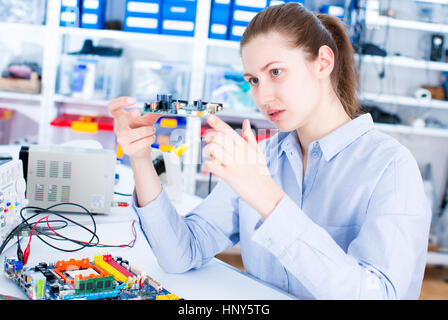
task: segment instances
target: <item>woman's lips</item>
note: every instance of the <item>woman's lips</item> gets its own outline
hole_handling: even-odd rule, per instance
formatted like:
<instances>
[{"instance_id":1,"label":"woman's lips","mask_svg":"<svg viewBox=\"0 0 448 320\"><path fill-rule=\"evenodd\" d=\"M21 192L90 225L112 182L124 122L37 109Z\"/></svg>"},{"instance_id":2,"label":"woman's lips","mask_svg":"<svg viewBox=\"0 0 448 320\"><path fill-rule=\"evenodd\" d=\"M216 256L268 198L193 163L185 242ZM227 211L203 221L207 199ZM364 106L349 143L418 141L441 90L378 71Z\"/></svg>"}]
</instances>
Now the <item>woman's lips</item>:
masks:
<instances>
[{"instance_id":1,"label":"woman's lips","mask_svg":"<svg viewBox=\"0 0 448 320\"><path fill-rule=\"evenodd\" d=\"M269 109L268 112L269 119L274 122L274 121L278 121L283 114L284 114L285 110L277 109Z\"/></svg>"}]
</instances>

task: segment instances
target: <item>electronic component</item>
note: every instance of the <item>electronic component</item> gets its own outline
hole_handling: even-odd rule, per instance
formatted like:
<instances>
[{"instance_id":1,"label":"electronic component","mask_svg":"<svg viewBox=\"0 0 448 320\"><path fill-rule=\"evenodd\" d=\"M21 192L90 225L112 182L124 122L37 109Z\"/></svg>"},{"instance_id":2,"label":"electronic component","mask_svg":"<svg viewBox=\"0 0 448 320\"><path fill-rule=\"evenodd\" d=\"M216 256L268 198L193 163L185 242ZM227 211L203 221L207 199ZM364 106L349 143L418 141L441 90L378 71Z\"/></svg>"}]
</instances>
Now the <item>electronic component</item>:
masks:
<instances>
[{"instance_id":1,"label":"electronic component","mask_svg":"<svg viewBox=\"0 0 448 320\"><path fill-rule=\"evenodd\" d=\"M168 94L157 94L157 101L150 102L144 103L143 113L152 113L164 115L189 116L194 116L203 117L207 116L211 114L215 114L223 109L223 105L220 103L214 103L204 102L200 100L196 100L191 104L185 100L173 100L172 95Z\"/></svg>"},{"instance_id":2,"label":"electronic component","mask_svg":"<svg viewBox=\"0 0 448 320\"><path fill-rule=\"evenodd\" d=\"M431 45L430 60L433 61L441 61L443 57L444 37L443 35L435 34L434 33L431 37Z\"/></svg>"},{"instance_id":3,"label":"electronic component","mask_svg":"<svg viewBox=\"0 0 448 320\"><path fill-rule=\"evenodd\" d=\"M31 145L21 147L19 158L23 160L23 175L26 181L27 188L26 197L29 201L29 206L48 207L60 203L72 202L82 206L92 213L109 213L111 204L113 200L113 193L116 157L114 150L53 146L45 146ZM59 205L57 211L66 212L85 212L79 207L68 205Z\"/></svg>"},{"instance_id":4,"label":"electronic component","mask_svg":"<svg viewBox=\"0 0 448 320\"><path fill-rule=\"evenodd\" d=\"M108 254L94 256L93 264L87 257L80 260L72 259L66 261L60 260L55 263L42 262L32 267L24 267L22 263L16 259L4 258L4 272L5 276L16 283L26 294L32 300L72 300L76 299L97 300L107 299L120 300L179 300L178 296L164 289L159 283L135 266L130 266L129 262L121 258Z\"/></svg>"},{"instance_id":5,"label":"electronic component","mask_svg":"<svg viewBox=\"0 0 448 320\"><path fill-rule=\"evenodd\" d=\"M25 194L26 184L23 176L22 161L17 159L9 160L5 158L5 160L0 160L0 243L3 243L10 232L21 222L20 211L23 206L26 205Z\"/></svg>"}]
</instances>

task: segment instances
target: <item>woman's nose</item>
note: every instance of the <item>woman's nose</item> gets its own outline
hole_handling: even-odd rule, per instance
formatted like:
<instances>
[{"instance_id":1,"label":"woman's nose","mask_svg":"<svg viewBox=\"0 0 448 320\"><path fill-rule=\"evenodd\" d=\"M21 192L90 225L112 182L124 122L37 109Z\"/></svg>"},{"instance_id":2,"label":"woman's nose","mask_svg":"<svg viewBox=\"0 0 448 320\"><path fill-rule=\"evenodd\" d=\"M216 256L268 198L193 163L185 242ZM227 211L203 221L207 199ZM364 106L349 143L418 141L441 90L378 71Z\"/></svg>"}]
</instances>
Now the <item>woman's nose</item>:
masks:
<instances>
[{"instance_id":1,"label":"woman's nose","mask_svg":"<svg viewBox=\"0 0 448 320\"><path fill-rule=\"evenodd\" d=\"M271 83L267 82L263 83L260 82L258 90L258 99L259 105L264 105L269 104L274 101L275 101L275 92L274 87Z\"/></svg>"}]
</instances>

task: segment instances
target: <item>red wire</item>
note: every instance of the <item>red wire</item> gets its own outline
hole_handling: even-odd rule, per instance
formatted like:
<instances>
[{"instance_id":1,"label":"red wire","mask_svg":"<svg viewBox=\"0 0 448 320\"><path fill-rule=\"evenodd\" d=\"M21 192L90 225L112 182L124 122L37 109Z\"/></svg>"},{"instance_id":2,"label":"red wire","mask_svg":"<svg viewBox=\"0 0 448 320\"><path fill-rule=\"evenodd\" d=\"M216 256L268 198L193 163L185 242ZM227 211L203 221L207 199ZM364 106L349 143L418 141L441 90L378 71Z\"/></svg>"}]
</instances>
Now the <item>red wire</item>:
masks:
<instances>
[{"instance_id":1,"label":"red wire","mask_svg":"<svg viewBox=\"0 0 448 320\"><path fill-rule=\"evenodd\" d=\"M81 241L79 240L71 239L69 240L74 241L89 245L93 245L105 247L116 247L116 245L99 244L88 242ZM133 227L135 223L135 220L133 220L132 223L132 231L134 238L132 241L125 245L117 246L121 248L129 246L134 242L136 241L136 235ZM48 216L45 217L40 220L46 218L47 224L47 226L51 232L52 231L55 234L61 237L66 237L64 236L63 236L50 227L48 218L50 217Z\"/></svg>"},{"instance_id":2,"label":"red wire","mask_svg":"<svg viewBox=\"0 0 448 320\"><path fill-rule=\"evenodd\" d=\"M34 225L30 233L29 241L27 246L24 252L23 259L23 264L26 265L30 252L30 247L31 241L33 234L34 230L40 221L46 219L48 223L48 221L49 215L38 220Z\"/></svg>"}]
</instances>

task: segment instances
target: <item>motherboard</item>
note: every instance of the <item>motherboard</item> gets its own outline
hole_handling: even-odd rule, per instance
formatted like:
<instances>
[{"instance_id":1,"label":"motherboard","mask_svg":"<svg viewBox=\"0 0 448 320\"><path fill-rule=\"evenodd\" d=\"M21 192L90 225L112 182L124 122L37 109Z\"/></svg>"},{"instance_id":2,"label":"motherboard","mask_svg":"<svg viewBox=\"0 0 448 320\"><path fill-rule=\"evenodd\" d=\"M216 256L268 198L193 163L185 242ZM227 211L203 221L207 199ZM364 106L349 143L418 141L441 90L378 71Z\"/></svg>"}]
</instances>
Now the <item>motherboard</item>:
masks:
<instances>
[{"instance_id":1,"label":"motherboard","mask_svg":"<svg viewBox=\"0 0 448 320\"><path fill-rule=\"evenodd\" d=\"M60 260L54 263L42 262L34 266L27 267L20 261L14 258L4 258L4 273L6 277L16 283L26 294L31 300L179 300L178 296L166 290L159 283L137 267L120 257L114 257L108 253L104 255L96 255L92 261L87 258L80 259Z\"/></svg>"}]
</instances>

